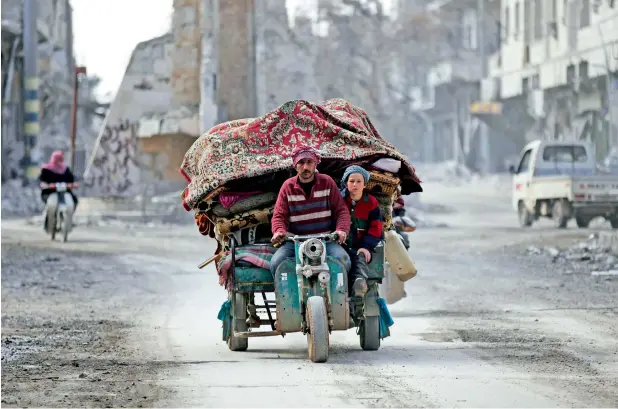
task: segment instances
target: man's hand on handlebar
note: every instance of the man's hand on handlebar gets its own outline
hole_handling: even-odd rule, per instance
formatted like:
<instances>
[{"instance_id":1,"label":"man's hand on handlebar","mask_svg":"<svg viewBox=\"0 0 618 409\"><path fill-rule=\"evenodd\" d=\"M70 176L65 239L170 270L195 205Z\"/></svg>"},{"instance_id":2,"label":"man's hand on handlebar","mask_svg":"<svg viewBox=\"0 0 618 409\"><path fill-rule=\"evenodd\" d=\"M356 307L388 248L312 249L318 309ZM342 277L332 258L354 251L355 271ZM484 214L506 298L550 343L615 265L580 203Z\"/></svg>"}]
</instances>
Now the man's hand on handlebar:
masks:
<instances>
[{"instance_id":1,"label":"man's hand on handlebar","mask_svg":"<svg viewBox=\"0 0 618 409\"><path fill-rule=\"evenodd\" d=\"M337 241L339 244L343 244L346 241L347 235L345 232L341 231L335 231L334 233L338 236Z\"/></svg>"},{"instance_id":2,"label":"man's hand on handlebar","mask_svg":"<svg viewBox=\"0 0 618 409\"><path fill-rule=\"evenodd\" d=\"M271 242L276 246L280 245L283 241L288 235L288 233L286 232L276 232L271 239Z\"/></svg>"}]
</instances>

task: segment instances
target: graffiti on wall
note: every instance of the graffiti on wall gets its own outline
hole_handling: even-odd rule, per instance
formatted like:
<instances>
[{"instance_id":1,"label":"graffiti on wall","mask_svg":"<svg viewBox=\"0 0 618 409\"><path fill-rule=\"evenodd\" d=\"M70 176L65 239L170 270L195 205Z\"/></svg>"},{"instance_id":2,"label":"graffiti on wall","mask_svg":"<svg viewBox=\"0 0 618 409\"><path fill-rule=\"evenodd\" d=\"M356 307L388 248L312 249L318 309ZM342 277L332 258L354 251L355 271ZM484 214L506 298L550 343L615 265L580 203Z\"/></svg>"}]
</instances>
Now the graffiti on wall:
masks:
<instances>
[{"instance_id":1,"label":"graffiti on wall","mask_svg":"<svg viewBox=\"0 0 618 409\"><path fill-rule=\"evenodd\" d=\"M139 194L140 172L140 162L137 135L137 123L122 119L115 124L105 126L84 179L86 193L90 196L131 196Z\"/></svg>"}]
</instances>

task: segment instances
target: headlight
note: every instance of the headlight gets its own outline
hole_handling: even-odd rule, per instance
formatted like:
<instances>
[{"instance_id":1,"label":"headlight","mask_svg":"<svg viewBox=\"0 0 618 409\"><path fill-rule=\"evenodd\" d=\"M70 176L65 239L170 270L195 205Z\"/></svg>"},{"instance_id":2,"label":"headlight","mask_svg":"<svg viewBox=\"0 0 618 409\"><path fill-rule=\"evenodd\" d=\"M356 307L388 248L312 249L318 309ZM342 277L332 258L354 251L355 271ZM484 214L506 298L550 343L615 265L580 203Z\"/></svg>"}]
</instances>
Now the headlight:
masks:
<instances>
[{"instance_id":1,"label":"headlight","mask_svg":"<svg viewBox=\"0 0 618 409\"><path fill-rule=\"evenodd\" d=\"M303 251L306 256L311 260L317 260L321 258L325 250L325 247L322 241L318 239L311 239L303 243Z\"/></svg>"}]
</instances>

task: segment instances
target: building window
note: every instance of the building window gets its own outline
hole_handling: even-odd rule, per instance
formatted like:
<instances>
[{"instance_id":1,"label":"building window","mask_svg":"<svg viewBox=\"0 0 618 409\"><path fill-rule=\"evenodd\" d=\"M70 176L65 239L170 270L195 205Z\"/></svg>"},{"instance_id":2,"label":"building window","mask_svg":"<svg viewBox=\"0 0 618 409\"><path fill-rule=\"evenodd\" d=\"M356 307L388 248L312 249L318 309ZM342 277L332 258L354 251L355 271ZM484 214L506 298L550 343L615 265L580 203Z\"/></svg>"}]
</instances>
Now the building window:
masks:
<instances>
[{"instance_id":1,"label":"building window","mask_svg":"<svg viewBox=\"0 0 618 409\"><path fill-rule=\"evenodd\" d=\"M551 21L557 21L558 15L558 4L557 0L552 0L552 9L551 7L552 12L551 17Z\"/></svg>"},{"instance_id":2,"label":"building window","mask_svg":"<svg viewBox=\"0 0 618 409\"><path fill-rule=\"evenodd\" d=\"M508 6L506 6L505 11L503 27L504 27L504 39L507 40L510 34L510 10Z\"/></svg>"},{"instance_id":3,"label":"building window","mask_svg":"<svg viewBox=\"0 0 618 409\"><path fill-rule=\"evenodd\" d=\"M581 0L580 21L580 28L587 27L590 25L590 17L591 11L590 4L590 0Z\"/></svg>"},{"instance_id":4,"label":"building window","mask_svg":"<svg viewBox=\"0 0 618 409\"><path fill-rule=\"evenodd\" d=\"M515 19L514 24L514 38L517 39L520 32L520 3L516 1L515 5L514 14Z\"/></svg>"},{"instance_id":5,"label":"building window","mask_svg":"<svg viewBox=\"0 0 618 409\"><path fill-rule=\"evenodd\" d=\"M547 19L547 36L553 36L556 40L558 37L558 23L557 25L558 17L558 0L552 0L551 11Z\"/></svg>"},{"instance_id":6,"label":"building window","mask_svg":"<svg viewBox=\"0 0 618 409\"><path fill-rule=\"evenodd\" d=\"M525 0L523 3L523 21L522 25L523 31L523 40L525 44L529 44L533 38L534 30L534 23L533 0Z\"/></svg>"},{"instance_id":7,"label":"building window","mask_svg":"<svg viewBox=\"0 0 618 409\"><path fill-rule=\"evenodd\" d=\"M534 34L534 40L538 40L542 39L543 35L542 20L543 22L542 15L542 4L541 0L534 0L534 28L533 26Z\"/></svg>"},{"instance_id":8,"label":"building window","mask_svg":"<svg viewBox=\"0 0 618 409\"><path fill-rule=\"evenodd\" d=\"M522 79L522 93L528 93L528 92L530 89L530 78L526 77Z\"/></svg>"},{"instance_id":9,"label":"building window","mask_svg":"<svg viewBox=\"0 0 618 409\"><path fill-rule=\"evenodd\" d=\"M474 48L473 45L473 30L471 26L466 24L465 29L465 41L464 48L470 50Z\"/></svg>"}]
</instances>

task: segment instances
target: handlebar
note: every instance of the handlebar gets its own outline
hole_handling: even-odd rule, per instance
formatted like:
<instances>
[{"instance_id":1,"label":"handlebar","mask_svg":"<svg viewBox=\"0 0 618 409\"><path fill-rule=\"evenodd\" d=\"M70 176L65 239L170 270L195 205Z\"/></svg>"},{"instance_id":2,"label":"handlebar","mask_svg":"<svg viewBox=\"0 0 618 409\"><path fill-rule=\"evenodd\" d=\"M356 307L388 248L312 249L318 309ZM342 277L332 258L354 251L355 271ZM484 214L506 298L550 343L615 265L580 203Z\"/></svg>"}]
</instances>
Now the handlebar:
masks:
<instances>
[{"instance_id":1,"label":"handlebar","mask_svg":"<svg viewBox=\"0 0 618 409\"><path fill-rule=\"evenodd\" d=\"M327 243L331 242L335 242L339 239L339 235L334 232L332 233L323 234L303 235L298 235L288 234L279 242L279 246L280 245L286 242L300 242L312 239L322 239Z\"/></svg>"},{"instance_id":2,"label":"handlebar","mask_svg":"<svg viewBox=\"0 0 618 409\"><path fill-rule=\"evenodd\" d=\"M79 183L52 183L50 184L42 182L40 184L40 188L43 189L56 189L56 188L59 184L60 186L64 185L67 189L71 189L79 187Z\"/></svg>"}]
</instances>

